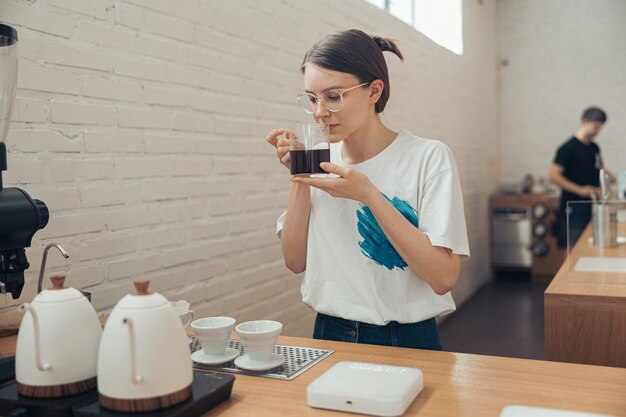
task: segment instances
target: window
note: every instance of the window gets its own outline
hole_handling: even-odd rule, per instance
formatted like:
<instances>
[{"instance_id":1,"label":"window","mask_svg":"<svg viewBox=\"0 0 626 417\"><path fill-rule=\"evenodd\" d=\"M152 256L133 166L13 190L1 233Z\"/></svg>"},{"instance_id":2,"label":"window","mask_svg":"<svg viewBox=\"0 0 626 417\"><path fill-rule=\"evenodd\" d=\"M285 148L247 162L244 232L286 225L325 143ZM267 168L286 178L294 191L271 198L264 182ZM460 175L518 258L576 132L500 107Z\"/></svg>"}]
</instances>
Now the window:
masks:
<instances>
[{"instance_id":1,"label":"window","mask_svg":"<svg viewBox=\"0 0 626 417\"><path fill-rule=\"evenodd\" d=\"M384 10L413 27L438 44L458 55L463 55L462 0L366 0L370 3Z\"/></svg>"}]
</instances>

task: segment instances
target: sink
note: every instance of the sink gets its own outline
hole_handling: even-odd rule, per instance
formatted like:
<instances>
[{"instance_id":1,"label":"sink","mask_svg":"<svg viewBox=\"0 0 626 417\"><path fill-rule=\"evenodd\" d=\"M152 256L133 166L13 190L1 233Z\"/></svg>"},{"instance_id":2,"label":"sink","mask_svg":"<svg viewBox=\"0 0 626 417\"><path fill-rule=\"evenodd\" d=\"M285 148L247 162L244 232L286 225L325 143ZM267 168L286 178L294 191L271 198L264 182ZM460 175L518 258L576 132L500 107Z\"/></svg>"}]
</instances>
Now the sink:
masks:
<instances>
[{"instance_id":1,"label":"sink","mask_svg":"<svg viewBox=\"0 0 626 417\"><path fill-rule=\"evenodd\" d=\"M626 272L626 258L593 257L581 257L576 264L574 269L577 271L604 272Z\"/></svg>"}]
</instances>

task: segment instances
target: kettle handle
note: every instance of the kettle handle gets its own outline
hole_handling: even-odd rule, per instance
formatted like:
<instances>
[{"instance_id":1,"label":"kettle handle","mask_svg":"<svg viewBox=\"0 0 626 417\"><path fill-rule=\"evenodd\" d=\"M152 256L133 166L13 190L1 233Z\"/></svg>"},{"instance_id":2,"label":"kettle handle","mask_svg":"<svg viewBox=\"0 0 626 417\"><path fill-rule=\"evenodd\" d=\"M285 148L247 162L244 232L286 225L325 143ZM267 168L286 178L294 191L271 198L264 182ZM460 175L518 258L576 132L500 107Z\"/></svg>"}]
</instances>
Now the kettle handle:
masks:
<instances>
[{"instance_id":1,"label":"kettle handle","mask_svg":"<svg viewBox=\"0 0 626 417\"><path fill-rule=\"evenodd\" d=\"M123 324L127 325L129 332L130 344L131 374L131 380L133 384L140 384L143 380L143 376L137 372L136 350L135 335L134 326L133 322L131 318L123 318Z\"/></svg>"},{"instance_id":2,"label":"kettle handle","mask_svg":"<svg viewBox=\"0 0 626 417\"><path fill-rule=\"evenodd\" d=\"M30 312L33 320L34 340L34 345L35 361L37 368L41 371L47 371L53 368L50 363L44 363L41 358L40 328L39 322L38 315L35 308L29 303L20 304L19 311L25 313L26 311Z\"/></svg>"}]
</instances>

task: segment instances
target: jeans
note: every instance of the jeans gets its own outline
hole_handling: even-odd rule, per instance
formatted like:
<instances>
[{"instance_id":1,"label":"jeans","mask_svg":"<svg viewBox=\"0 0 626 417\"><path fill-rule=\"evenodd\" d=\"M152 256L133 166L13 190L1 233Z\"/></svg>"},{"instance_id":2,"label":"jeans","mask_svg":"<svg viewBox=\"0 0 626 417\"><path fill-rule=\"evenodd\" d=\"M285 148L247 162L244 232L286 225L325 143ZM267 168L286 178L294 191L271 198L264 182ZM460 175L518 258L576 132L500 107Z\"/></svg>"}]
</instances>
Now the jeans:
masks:
<instances>
[{"instance_id":1,"label":"jeans","mask_svg":"<svg viewBox=\"0 0 626 417\"><path fill-rule=\"evenodd\" d=\"M376 325L334 317L318 313L315 322L313 338L327 340L388 346L436 350L441 350L439 331L434 318L415 323L402 324L392 321L385 325Z\"/></svg>"}]
</instances>

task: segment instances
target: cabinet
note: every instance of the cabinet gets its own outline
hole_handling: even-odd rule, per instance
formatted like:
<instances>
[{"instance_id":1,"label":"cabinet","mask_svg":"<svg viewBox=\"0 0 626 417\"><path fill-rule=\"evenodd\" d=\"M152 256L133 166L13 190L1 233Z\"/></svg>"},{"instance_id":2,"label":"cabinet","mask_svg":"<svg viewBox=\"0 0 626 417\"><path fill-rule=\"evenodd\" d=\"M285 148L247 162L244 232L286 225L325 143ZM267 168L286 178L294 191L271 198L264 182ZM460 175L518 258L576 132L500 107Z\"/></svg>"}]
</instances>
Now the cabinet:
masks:
<instances>
[{"instance_id":1,"label":"cabinet","mask_svg":"<svg viewBox=\"0 0 626 417\"><path fill-rule=\"evenodd\" d=\"M626 368L626 272L593 271L581 271L574 269L580 257L626 258L626 245L622 244L615 247L605 248L598 248L587 242L593 232L589 224L569 254L569 261L563 264L545 292L544 303L546 359L551 361L579 363ZM622 236L626 235L626 224L620 222L617 233Z\"/></svg>"}]
</instances>

